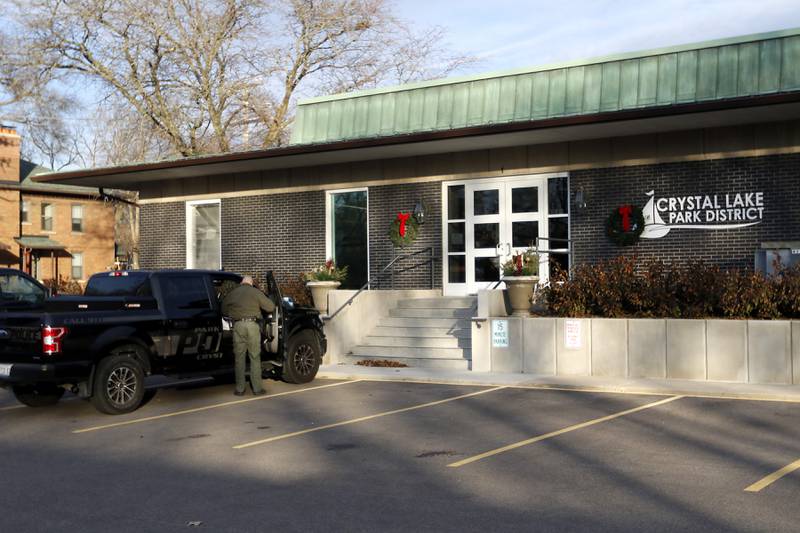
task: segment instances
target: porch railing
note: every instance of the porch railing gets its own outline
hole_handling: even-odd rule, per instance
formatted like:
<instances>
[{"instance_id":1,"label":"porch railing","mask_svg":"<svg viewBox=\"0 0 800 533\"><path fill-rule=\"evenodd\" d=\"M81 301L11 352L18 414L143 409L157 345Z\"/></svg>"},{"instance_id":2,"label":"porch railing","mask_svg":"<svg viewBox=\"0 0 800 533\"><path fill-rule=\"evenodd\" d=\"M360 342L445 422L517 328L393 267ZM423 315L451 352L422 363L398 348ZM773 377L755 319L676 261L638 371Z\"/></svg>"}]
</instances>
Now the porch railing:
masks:
<instances>
[{"instance_id":1,"label":"porch railing","mask_svg":"<svg viewBox=\"0 0 800 533\"><path fill-rule=\"evenodd\" d=\"M353 302L363 291L374 288L379 288L383 280L389 275L390 281L390 286L393 290L395 286L395 275L403 273L420 267L426 265L429 267L429 280L431 289L435 288L435 262L438 258L433 247L429 247L421 250L409 253L397 255L378 272L374 278L370 277L364 285L334 312L325 317L326 320L331 320L335 317L345 308L352 304ZM427 255L421 261L397 270L396 265L401 261L414 257L422 256Z\"/></svg>"}]
</instances>

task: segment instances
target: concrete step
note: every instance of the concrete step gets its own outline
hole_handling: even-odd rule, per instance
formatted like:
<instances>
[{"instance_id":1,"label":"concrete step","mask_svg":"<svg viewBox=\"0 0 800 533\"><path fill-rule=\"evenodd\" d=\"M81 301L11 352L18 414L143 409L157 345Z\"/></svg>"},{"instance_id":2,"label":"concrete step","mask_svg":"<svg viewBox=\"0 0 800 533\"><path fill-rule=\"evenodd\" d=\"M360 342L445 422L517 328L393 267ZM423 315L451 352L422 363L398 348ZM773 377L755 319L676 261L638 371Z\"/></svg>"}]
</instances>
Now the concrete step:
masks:
<instances>
[{"instance_id":1,"label":"concrete step","mask_svg":"<svg viewBox=\"0 0 800 533\"><path fill-rule=\"evenodd\" d=\"M405 328L424 327L437 328L460 329L471 330L471 323L469 319L459 318L419 318L397 317L384 317L379 320L378 327L396 327Z\"/></svg>"},{"instance_id":2,"label":"concrete step","mask_svg":"<svg viewBox=\"0 0 800 533\"><path fill-rule=\"evenodd\" d=\"M343 357L343 363L348 364L356 364L357 362L370 359L375 360L386 360L393 361L407 365L408 367L453 370L469 370L471 367L471 361L464 359L423 358L388 356L381 355L371 356L360 356L348 355Z\"/></svg>"},{"instance_id":3,"label":"concrete step","mask_svg":"<svg viewBox=\"0 0 800 533\"><path fill-rule=\"evenodd\" d=\"M471 350L465 350L457 348L407 347L380 345L360 345L355 347L351 351L351 355L364 356L387 357L409 357L413 358L471 359Z\"/></svg>"},{"instance_id":4,"label":"concrete step","mask_svg":"<svg viewBox=\"0 0 800 533\"><path fill-rule=\"evenodd\" d=\"M466 308L392 308L389 313L389 317L412 318L471 318L474 314L472 309Z\"/></svg>"},{"instance_id":5,"label":"concrete step","mask_svg":"<svg viewBox=\"0 0 800 533\"><path fill-rule=\"evenodd\" d=\"M467 338L460 338L452 336L441 336L437 337L431 336L418 337L406 336L381 336L369 335L364 340L364 345L369 346L391 346L404 348L452 348L471 349L471 339Z\"/></svg>"},{"instance_id":6,"label":"concrete step","mask_svg":"<svg viewBox=\"0 0 800 533\"><path fill-rule=\"evenodd\" d=\"M398 308L464 308L468 309L473 307L476 303L476 298L472 297L440 297L436 298L426 298L408 299L398 300Z\"/></svg>"},{"instance_id":7,"label":"concrete step","mask_svg":"<svg viewBox=\"0 0 800 533\"><path fill-rule=\"evenodd\" d=\"M370 333L371 336L389 337L446 337L471 338L471 330L468 328L459 328L419 327L381 326L376 326Z\"/></svg>"}]
</instances>

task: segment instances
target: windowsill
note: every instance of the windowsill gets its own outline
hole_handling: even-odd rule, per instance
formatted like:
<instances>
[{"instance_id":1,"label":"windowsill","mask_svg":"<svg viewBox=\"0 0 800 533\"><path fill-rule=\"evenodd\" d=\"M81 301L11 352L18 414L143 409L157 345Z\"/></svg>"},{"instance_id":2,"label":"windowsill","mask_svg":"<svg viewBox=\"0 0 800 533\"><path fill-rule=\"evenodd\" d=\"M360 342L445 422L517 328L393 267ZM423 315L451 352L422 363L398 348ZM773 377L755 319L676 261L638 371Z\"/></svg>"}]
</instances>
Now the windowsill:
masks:
<instances>
[{"instance_id":1,"label":"windowsill","mask_svg":"<svg viewBox=\"0 0 800 533\"><path fill-rule=\"evenodd\" d=\"M82 231L71 231L71 234L74 235L83 235L86 233Z\"/></svg>"},{"instance_id":2,"label":"windowsill","mask_svg":"<svg viewBox=\"0 0 800 533\"><path fill-rule=\"evenodd\" d=\"M22 222L20 223L24 226L32 226L32 222Z\"/></svg>"}]
</instances>

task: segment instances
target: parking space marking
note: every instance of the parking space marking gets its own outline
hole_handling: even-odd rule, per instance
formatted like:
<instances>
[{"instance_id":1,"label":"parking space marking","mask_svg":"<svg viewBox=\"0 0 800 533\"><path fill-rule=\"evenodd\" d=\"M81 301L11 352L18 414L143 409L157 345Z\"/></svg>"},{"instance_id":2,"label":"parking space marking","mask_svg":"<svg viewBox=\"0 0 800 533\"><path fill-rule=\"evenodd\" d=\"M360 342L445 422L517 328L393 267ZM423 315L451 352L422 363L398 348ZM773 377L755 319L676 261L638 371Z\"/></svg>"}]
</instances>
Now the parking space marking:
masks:
<instances>
[{"instance_id":1,"label":"parking space marking","mask_svg":"<svg viewBox=\"0 0 800 533\"><path fill-rule=\"evenodd\" d=\"M800 459L797 460L770 474L769 475L745 488L744 491L749 492L758 492L787 475L800 468Z\"/></svg>"},{"instance_id":2,"label":"parking space marking","mask_svg":"<svg viewBox=\"0 0 800 533\"><path fill-rule=\"evenodd\" d=\"M644 410L671 402L686 397L684 396L673 396L668 398L602 417L577 424L508 445L473 456L464 459L447 465L448 467L455 468L467 465L483 459L551 438L570 432L578 430Z\"/></svg>"},{"instance_id":3,"label":"parking space marking","mask_svg":"<svg viewBox=\"0 0 800 533\"><path fill-rule=\"evenodd\" d=\"M784 397L755 396L751 394L717 394L677 390L665 391L631 389L603 388L540 384L503 384L496 382L466 382L455 380L406 379L393 377L385 378L362 375L361 380L366 382L387 383L407 383L427 385L441 385L470 387L479 386L491 387L498 386L503 386L509 389L573 392L614 395L654 396L659 397L669 397L678 395L688 398L711 399L762 402L789 403L800 403L800 398ZM351 378L356 379L357 374L349 376L345 374L339 375L333 373L322 376L326 379Z\"/></svg>"},{"instance_id":4,"label":"parking space marking","mask_svg":"<svg viewBox=\"0 0 800 533\"><path fill-rule=\"evenodd\" d=\"M76 430L71 433L77 434L90 432L157 420L165 418L194 413L256 401L265 400L283 396L349 384L360 382L363 380L356 379L318 386L299 389L245 399L236 400L168 413L114 423L107 424Z\"/></svg>"},{"instance_id":5,"label":"parking space marking","mask_svg":"<svg viewBox=\"0 0 800 533\"><path fill-rule=\"evenodd\" d=\"M27 406L24 405L12 405L14 406L9 406L0 408L0 411L5 411L23 408Z\"/></svg>"},{"instance_id":6,"label":"parking space marking","mask_svg":"<svg viewBox=\"0 0 800 533\"><path fill-rule=\"evenodd\" d=\"M234 449L241 449L299 436L315 432L342 426L354 424L387 416L411 411L438 405L484 394L507 388L502 386L492 388L435 401L394 410L383 412L313 428L294 432L233 446Z\"/></svg>"}]
</instances>

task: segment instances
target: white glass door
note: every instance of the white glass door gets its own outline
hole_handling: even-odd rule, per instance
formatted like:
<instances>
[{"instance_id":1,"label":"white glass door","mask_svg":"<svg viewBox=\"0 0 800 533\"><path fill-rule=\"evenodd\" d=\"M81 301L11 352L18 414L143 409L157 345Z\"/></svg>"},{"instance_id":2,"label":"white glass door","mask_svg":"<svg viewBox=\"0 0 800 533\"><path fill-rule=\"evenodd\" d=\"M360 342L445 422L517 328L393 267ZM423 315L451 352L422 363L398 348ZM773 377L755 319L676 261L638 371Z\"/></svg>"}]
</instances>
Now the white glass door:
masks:
<instances>
[{"instance_id":1,"label":"white glass door","mask_svg":"<svg viewBox=\"0 0 800 533\"><path fill-rule=\"evenodd\" d=\"M548 239L555 224L557 237L568 236L567 175L558 174L445 183L443 187L444 205L444 226L443 245L445 252L444 269L444 292L449 295L473 294L482 289L494 287L501 278L501 265L510 258L537 244L538 237L541 250L551 249ZM539 273L541 282L547 282L549 271L548 254L541 254ZM566 248L565 240L558 248Z\"/></svg>"},{"instance_id":2,"label":"white glass door","mask_svg":"<svg viewBox=\"0 0 800 533\"><path fill-rule=\"evenodd\" d=\"M505 185L506 203L508 207L505 213L506 235L507 240L503 241L501 263L508 260L511 256L523 253L532 246L536 246L538 237L546 238L548 234L548 228L546 222L547 202L547 179L526 177L522 179L509 180ZM547 261L544 256L540 256L540 278L542 282L546 281L547 275ZM542 241L542 246L546 249L546 241Z\"/></svg>"},{"instance_id":3,"label":"white glass door","mask_svg":"<svg viewBox=\"0 0 800 533\"><path fill-rule=\"evenodd\" d=\"M506 250L502 249L508 240L508 225L506 221L506 195L504 183L471 183L466 185L465 195L467 219L466 228L466 271L467 293L474 293L478 290L488 288L496 284L500 278L500 261Z\"/></svg>"}]
</instances>

